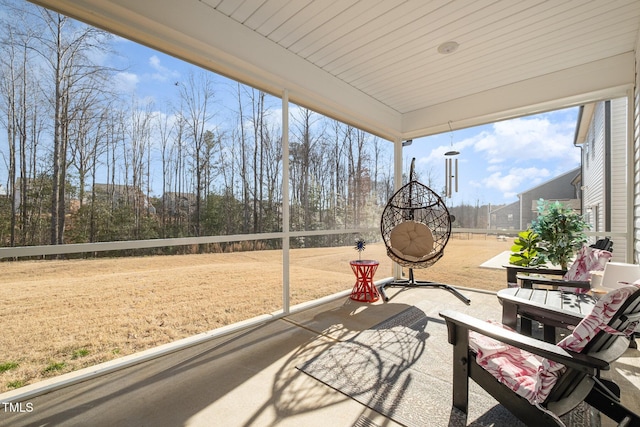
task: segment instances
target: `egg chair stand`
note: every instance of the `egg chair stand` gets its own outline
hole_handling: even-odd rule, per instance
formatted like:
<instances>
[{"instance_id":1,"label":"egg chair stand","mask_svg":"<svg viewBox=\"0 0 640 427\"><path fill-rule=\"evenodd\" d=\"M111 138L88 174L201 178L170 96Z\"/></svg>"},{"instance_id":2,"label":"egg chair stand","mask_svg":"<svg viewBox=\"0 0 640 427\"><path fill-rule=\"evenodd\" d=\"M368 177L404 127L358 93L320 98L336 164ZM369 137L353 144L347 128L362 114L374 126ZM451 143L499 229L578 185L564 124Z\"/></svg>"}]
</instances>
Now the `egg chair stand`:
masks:
<instances>
[{"instance_id":1,"label":"egg chair stand","mask_svg":"<svg viewBox=\"0 0 640 427\"><path fill-rule=\"evenodd\" d=\"M381 232L388 256L395 262L403 267L408 267L408 279L397 279L383 284L378 288L385 301L389 300L384 288L395 287L420 288L436 288L445 290L450 292L467 305L471 304L470 300L451 285L429 281L420 281L415 279L413 268L428 268L434 264L443 256L445 247L450 237L452 218L441 197L427 186L416 180L414 171L415 157L411 164L409 182L400 188L389 200L383 211L381 221Z\"/></svg>"}]
</instances>

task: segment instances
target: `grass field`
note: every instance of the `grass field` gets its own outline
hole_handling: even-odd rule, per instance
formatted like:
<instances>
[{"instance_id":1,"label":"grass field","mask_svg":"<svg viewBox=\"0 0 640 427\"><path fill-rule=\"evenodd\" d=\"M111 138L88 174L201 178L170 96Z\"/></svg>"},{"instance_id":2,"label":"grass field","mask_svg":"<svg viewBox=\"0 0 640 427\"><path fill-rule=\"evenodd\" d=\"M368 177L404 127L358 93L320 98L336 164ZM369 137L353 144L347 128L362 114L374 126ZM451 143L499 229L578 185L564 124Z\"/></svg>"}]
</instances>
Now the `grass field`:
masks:
<instances>
[{"instance_id":1,"label":"grass field","mask_svg":"<svg viewBox=\"0 0 640 427\"><path fill-rule=\"evenodd\" d=\"M282 251L257 251L218 254L70 260L3 262L0 280L0 316L3 331L0 335L0 392L23 386L46 378L93 365L263 314L278 311L282 306ZM427 270L416 270L416 277L466 287L497 290L505 286L505 271L479 268L481 263L510 248L512 240L498 241L494 236L462 235L449 240L443 259ZM334 248L298 249L290 251L291 303L296 304L349 289L355 281L348 262L358 256L352 247ZM362 255L362 259L377 259L380 263L375 279L391 276L391 264L382 244L368 244Z\"/></svg>"}]
</instances>

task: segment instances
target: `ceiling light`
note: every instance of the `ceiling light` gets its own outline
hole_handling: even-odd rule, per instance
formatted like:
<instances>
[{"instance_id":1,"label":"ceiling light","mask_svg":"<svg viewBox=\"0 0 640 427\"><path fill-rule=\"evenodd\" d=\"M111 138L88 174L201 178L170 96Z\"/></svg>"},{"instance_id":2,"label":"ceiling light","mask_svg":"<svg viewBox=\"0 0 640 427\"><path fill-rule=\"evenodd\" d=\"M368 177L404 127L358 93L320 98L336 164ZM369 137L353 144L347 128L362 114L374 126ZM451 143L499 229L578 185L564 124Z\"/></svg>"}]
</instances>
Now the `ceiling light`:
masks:
<instances>
[{"instance_id":1,"label":"ceiling light","mask_svg":"<svg viewBox=\"0 0 640 427\"><path fill-rule=\"evenodd\" d=\"M441 54L449 54L454 52L458 49L459 45L457 42L453 41L448 41L438 46L438 52Z\"/></svg>"}]
</instances>

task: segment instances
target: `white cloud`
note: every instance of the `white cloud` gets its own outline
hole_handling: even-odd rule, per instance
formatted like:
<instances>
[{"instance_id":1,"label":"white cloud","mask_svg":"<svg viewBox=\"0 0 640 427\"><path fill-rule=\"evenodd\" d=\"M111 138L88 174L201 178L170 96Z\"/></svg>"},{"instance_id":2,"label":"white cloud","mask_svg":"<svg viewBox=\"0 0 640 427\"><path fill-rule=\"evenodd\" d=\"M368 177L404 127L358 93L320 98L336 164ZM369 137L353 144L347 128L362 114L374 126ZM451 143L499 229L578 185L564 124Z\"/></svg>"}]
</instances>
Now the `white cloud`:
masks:
<instances>
[{"instance_id":1,"label":"white cloud","mask_svg":"<svg viewBox=\"0 0 640 427\"><path fill-rule=\"evenodd\" d=\"M159 57L153 54L149 59L148 63L155 72L151 74L151 78L157 81L164 82L176 79L180 77L180 73L178 71L172 70L162 65Z\"/></svg>"},{"instance_id":2,"label":"white cloud","mask_svg":"<svg viewBox=\"0 0 640 427\"><path fill-rule=\"evenodd\" d=\"M441 140L440 145L433 148L427 155L419 156L416 161L419 165L421 165L429 167L434 165L438 165L442 164L446 152L453 150L463 153L465 149L473 145L476 141L472 138L468 138L460 141L452 141L443 145ZM460 157L459 162L466 162L467 158ZM421 144L423 144L423 141L415 141L416 147Z\"/></svg>"},{"instance_id":3,"label":"white cloud","mask_svg":"<svg viewBox=\"0 0 640 427\"><path fill-rule=\"evenodd\" d=\"M459 168L459 192L455 200L478 200L482 202L503 203L510 203L516 200L518 194L579 166L581 153L573 144L577 115L577 107L533 116L494 123L472 128L457 130L414 140L412 145L404 149L405 162L415 155L421 176L433 175L443 182L444 176L444 153L452 148L462 153L458 156Z\"/></svg>"},{"instance_id":4,"label":"white cloud","mask_svg":"<svg viewBox=\"0 0 640 427\"><path fill-rule=\"evenodd\" d=\"M565 117L570 115L559 114L555 117L550 114L516 119L499 122L479 128L452 132L427 138L427 140L439 145L431 149L430 153L420 158L419 163L424 164L439 164L445 153L452 147L462 153L460 160L468 159L472 162L480 160L479 156L490 165L497 165L506 164L510 166L516 164L527 165L543 161L550 162L560 161L563 165L574 165L580 162L580 150L572 145L576 123L574 117ZM457 139L460 135L466 135L463 140ZM565 170L573 166L559 166ZM473 150L477 155L470 153L469 149ZM562 116L559 121L557 116Z\"/></svg>"},{"instance_id":5,"label":"white cloud","mask_svg":"<svg viewBox=\"0 0 640 427\"><path fill-rule=\"evenodd\" d=\"M137 86L140 81L138 75L133 73L127 72L120 72L116 74L114 81L116 90L126 93L135 93Z\"/></svg>"},{"instance_id":6,"label":"white cloud","mask_svg":"<svg viewBox=\"0 0 640 427\"><path fill-rule=\"evenodd\" d=\"M487 160L491 163L529 164L541 161L551 161L560 160L566 164L574 164L580 161L580 150L573 146L573 142L576 120L551 121L549 116L542 116L516 119L494 123L491 132L481 132L473 148L478 152L485 155Z\"/></svg>"},{"instance_id":7,"label":"white cloud","mask_svg":"<svg viewBox=\"0 0 640 427\"><path fill-rule=\"evenodd\" d=\"M485 188L498 190L505 198L509 198L518 193L524 188L530 188L535 186L550 179L552 175L550 171L546 168L529 167L525 168L511 168L506 174L499 171L492 173L481 180L481 185Z\"/></svg>"}]
</instances>

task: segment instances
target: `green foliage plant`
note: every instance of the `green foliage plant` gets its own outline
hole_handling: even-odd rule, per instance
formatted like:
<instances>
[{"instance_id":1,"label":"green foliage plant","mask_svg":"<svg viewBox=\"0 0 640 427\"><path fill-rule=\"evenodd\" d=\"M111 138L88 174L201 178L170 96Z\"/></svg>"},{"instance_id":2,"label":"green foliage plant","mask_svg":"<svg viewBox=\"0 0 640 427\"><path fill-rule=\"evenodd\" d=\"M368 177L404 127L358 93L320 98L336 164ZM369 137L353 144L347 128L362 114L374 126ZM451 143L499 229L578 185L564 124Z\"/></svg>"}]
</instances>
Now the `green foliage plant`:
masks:
<instances>
[{"instance_id":1,"label":"green foliage plant","mask_svg":"<svg viewBox=\"0 0 640 427\"><path fill-rule=\"evenodd\" d=\"M25 384L25 382L21 380L15 380L17 381L12 381L7 383L7 387L11 389L19 388L24 386Z\"/></svg>"},{"instance_id":2,"label":"green foliage plant","mask_svg":"<svg viewBox=\"0 0 640 427\"><path fill-rule=\"evenodd\" d=\"M7 362L3 363L0 363L0 373L2 373L16 368L20 365L18 363L14 362Z\"/></svg>"},{"instance_id":3,"label":"green foliage plant","mask_svg":"<svg viewBox=\"0 0 640 427\"><path fill-rule=\"evenodd\" d=\"M74 360L89 355L90 351L88 349L82 348L80 349L74 350L72 354L72 359Z\"/></svg>"},{"instance_id":4,"label":"green foliage plant","mask_svg":"<svg viewBox=\"0 0 640 427\"><path fill-rule=\"evenodd\" d=\"M66 363L64 362L51 362L43 371L43 373L50 373L62 370L66 367Z\"/></svg>"},{"instance_id":5,"label":"green foliage plant","mask_svg":"<svg viewBox=\"0 0 640 427\"><path fill-rule=\"evenodd\" d=\"M562 269L566 270L569 262L575 254L587 240L585 230L589 229L589 225L580 213L557 202L550 203L540 199L537 206L538 216L532 223L532 230L539 235L541 242L537 245L540 258L555 265L559 265Z\"/></svg>"},{"instance_id":6,"label":"green foliage plant","mask_svg":"<svg viewBox=\"0 0 640 427\"><path fill-rule=\"evenodd\" d=\"M538 245L541 241L539 235L532 230L528 229L519 233L511 248L512 252L509 259L509 263L516 266L531 267L536 266L543 263L543 259L539 256L538 249Z\"/></svg>"}]
</instances>

